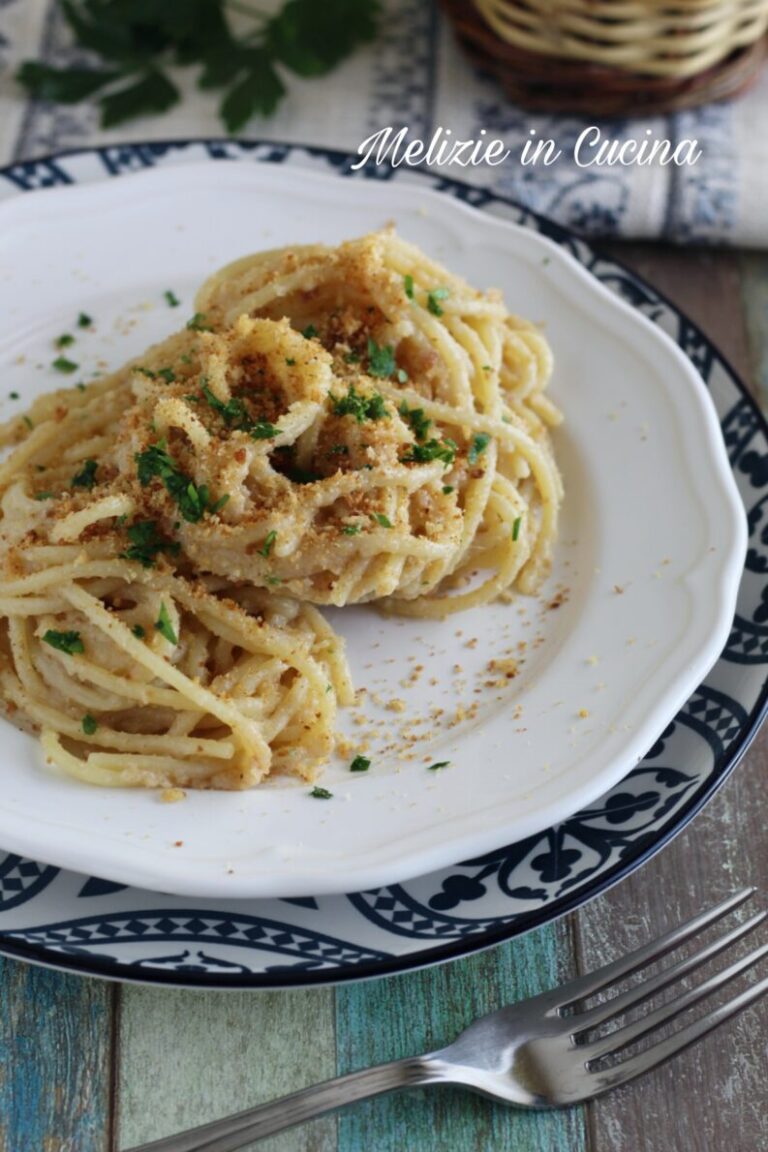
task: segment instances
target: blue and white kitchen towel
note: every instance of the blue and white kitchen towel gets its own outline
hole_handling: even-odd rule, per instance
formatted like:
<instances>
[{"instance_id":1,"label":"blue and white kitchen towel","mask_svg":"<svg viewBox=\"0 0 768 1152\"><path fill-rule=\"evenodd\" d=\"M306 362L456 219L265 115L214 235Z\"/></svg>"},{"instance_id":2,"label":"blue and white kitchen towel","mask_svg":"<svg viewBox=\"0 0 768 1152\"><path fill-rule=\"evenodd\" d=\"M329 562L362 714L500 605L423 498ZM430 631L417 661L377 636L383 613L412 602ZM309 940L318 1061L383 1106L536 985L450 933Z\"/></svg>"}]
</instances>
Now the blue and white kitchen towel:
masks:
<instances>
[{"instance_id":1,"label":"blue and white kitchen towel","mask_svg":"<svg viewBox=\"0 0 768 1152\"><path fill-rule=\"evenodd\" d=\"M409 138L430 143L439 127L457 140L502 140L509 156L500 165L443 166L444 174L489 187L586 234L659 239L684 243L723 243L768 248L768 71L741 100L666 117L597 123L564 116L531 115L510 104L495 81L473 69L454 40L453 31L434 0L385 0L381 36L324 79L303 81L292 78L288 96L273 119L252 121L247 134L255 138L313 144L356 152L364 140L389 127L393 134L407 126ZM55 0L0 0L0 164L37 157L57 150L125 141L222 135L216 112L217 95L196 90L192 70L179 70L176 77L186 96L181 105L163 116L134 121L120 130L101 131L94 106L55 107L29 101L12 77L21 59L38 57L59 65L85 59L75 48ZM597 164L595 142L616 150L630 141L665 143L681 157L693 155L680 142L696 140L696 163ZM559 155L552 164L520 162L524 146L530 141L551 140ZM273 7L278 0L259 0L260 11ZM582 134L595 123L586 145Z\"/></svg>"}]
</instances>

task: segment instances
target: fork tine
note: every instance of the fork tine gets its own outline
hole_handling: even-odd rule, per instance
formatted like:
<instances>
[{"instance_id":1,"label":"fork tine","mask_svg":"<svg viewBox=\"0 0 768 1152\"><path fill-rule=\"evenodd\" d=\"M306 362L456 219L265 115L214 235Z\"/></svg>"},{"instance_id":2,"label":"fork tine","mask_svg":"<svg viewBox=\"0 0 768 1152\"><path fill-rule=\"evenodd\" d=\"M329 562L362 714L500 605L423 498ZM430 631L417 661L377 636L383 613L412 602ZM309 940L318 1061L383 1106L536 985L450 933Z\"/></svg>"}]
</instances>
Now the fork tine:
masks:
<instances>
[{"instance_id":1,"label":"fork tine","mask_svg":"<svg viewBox=\"0 0 768 1152\"><path fill-rule=\"evenodd\" d=\"M599 1084L594 1093L596 1095L627 1082L660 1065L751 1005L768 991L768 976L704 1016L651 1047L611 1068L592 1073Z\"/></svg>"},{"instance_id":2,"label":"fork tine","mask_svg":"<svg viewBox=\"0 0 768 1152\"><path fill-rule=\"evenodd\" d=\"M755 893L755 886L741 890L722 902L637 950L593 972L577 978L551 994L559 1009L604 990L621 979L650 964L741 905Z\"/></svg>"},{"instance_id":3,"label":"fork tine","mask_svg":"<svg viewBox=\"0 0 768 1152\"><path fill-rule=\"evenodd\" d=\"M699 967L716 956L763 923L768 916L768 911L762 911L689 957L672 966L661 971L657 975L595 1007L572 1017L575 1026L574 1036L594 1028L608 1020L625 1012L631 1007L650 997Z\"/></svg>"},{"instance_id":4,"label":"fork tine","mask_svg":"<svg viewBox=\"0 0 768 1152\"><path fill-rule=\"evenodd\" d=\"M688 1008L703 999L753 966L768 954L768 942L727 968L715 974L700 984L637 1020L580 1049L584 1054L588 1062L622 1050L630 1044L667 1021L672 1020Z\"/></svg>"}]
</instances>

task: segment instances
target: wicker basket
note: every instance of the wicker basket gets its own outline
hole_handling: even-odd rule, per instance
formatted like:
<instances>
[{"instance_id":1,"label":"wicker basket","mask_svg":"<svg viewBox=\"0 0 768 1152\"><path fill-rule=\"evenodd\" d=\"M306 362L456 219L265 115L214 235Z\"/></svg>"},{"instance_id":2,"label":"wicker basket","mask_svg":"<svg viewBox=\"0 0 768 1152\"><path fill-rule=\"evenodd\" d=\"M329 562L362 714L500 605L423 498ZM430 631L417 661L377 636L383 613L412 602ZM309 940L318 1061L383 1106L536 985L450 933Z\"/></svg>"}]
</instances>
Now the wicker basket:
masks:
<instances>
[{"instance_id":1,"label":"wicker basket","mask_svg":"<svg viewBox=\"0 0 768 1152\"><path fill-rule=\"evenodd\" d=\"M498 75L511 99L529 109L601 116L635 115L676 110L735 96L753 80L765 56L768 21L768 0L441 0L476 64Z\"/></svg>"}]
</instances>

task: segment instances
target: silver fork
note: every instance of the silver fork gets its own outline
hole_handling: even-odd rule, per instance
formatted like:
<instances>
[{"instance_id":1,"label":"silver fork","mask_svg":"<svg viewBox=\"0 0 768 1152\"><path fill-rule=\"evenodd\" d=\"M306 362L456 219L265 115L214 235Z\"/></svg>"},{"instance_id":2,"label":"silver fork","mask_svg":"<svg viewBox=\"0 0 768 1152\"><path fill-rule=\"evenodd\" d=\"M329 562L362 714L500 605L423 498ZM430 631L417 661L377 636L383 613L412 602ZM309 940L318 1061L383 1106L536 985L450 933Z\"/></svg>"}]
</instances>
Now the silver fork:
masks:
<instances>
[{"instance_id":1,"label":"silver fork","mask_svg":"<svg viewBox=\"0 0 768 1152\"><path fill-rule=\"evenodd\" d=\"M764 921L768 912L758 913L693 954L593 1007L579 1008L580 1003L610 989L613 984L651 964L747 901L756 890L749 887L627 956L553 990L482 1017L466 1029L452 1044L429 1054L401 1060L354 1072L191 1130L137 1147L126 1152L235 1152L250 1143L356 1101L401 1088L454 1083L517 1107L538 1109L566 1106L589 1100L648 1071L696 1041L768 992L768 978L754 984L723 1004L641 1051L615 1062L614 1058L642 1037L671 1020L747 970L768 953L768 943L623 1027L592 1035L607 1022L690 973L735 943Z\"/></svg>"}]
</instances>

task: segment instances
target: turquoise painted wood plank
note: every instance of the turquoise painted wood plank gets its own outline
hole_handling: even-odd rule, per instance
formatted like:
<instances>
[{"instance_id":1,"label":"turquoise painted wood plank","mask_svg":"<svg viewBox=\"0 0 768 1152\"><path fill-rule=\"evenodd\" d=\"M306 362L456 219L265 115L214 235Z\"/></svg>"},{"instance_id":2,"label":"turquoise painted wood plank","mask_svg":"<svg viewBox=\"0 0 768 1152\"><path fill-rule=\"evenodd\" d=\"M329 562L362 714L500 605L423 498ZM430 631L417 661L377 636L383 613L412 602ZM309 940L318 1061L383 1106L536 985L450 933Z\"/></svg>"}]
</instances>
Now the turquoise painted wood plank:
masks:
<instances>
[{"instance_id":1,"label":"turquoise painted wood plank","mask_svg":"<svg viewBox=\"0 0 768 1152\"><path fill-rule=\"evenodd\" d=\"M739 260L742 275L741 280L742 298L749 345L750 357L753 369L757 395L763 407L768 409L768 254L759 252L740 253Z\"/></svg>"},{"instance_id":2,"label":"turquoise painted wood plank","mask_svg":"<svg viewBox=\"0 0 768 1152\"><path fill-rule=\"evenodd\" d=\"M107 1152L111 1149L109 1110L111 1079L112 986L84 978L36 968L0 958L0 1152Z\"/></svg>"},{"instance_id":3,"label":"turquoise painted wood plank","mask_svg":"<svg viewBox=\"0 0 768 1152\"><path fill-rule=\"evenodd\" d=\"M119 1017L118 1148L125 1149L243 1109L335 1075L335 1051L332 991L326 988L280 992L206 992L125 986L122 990ZM336 1152L336 1118L327 1117L253 1146L260 1152Z\"/></svg>"},{"instance_id":4,"label":"turquoise painted wood plank","mask_svg":"<svg viewBox=\"0 0 768 1152\"><path fill-rule=\"evenodd\" d=\"M556 985L574 974L568 925L563 921L474 957L407 975L336 989L337 1048L339 1072L422 1052L445 1044L479 1015ZM399 1093L367 1102L338 1113L339 1152L481 1152L582 1152L586 1147L586 1114L580 1109L560 1113L516 1111L490 1102L461 1089L438 1088Z\"/></svg>"}]
</instances>

